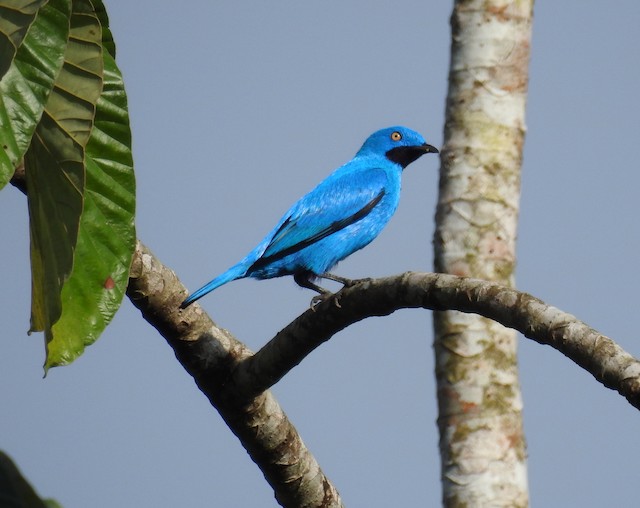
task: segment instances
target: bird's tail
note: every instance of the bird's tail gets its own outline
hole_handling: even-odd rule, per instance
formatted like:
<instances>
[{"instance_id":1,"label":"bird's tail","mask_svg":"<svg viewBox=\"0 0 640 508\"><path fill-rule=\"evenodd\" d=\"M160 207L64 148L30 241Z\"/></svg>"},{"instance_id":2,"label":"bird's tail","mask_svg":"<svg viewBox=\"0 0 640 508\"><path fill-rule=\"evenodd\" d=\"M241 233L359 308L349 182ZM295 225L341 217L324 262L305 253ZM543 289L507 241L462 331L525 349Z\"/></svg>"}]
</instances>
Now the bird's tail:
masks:
<instances>
[{"instance_id":1,"label":"bird's tail","mask_svg":"<svg viewBox=\"0 0 640 508\"><path fill-rule=\"evenodd\" d=\"M246 276L247 269L247 265L244 261L235 265L193 293L181 303L180 307L182 310L210 292L223 285L229 282Z\"/></svg>"}]
</instances>

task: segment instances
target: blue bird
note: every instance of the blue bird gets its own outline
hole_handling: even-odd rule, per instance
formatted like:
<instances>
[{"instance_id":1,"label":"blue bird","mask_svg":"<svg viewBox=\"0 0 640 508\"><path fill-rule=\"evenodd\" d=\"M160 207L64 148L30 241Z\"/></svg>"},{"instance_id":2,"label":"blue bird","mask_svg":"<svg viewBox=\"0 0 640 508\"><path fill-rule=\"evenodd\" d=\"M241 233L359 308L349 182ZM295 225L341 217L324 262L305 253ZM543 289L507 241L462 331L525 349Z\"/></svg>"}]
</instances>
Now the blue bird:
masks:
<instances>
[{"instance_id":1,"label":"blue bird","mask_svg":"<svg viewBox=\"0 0 640 508\"><path fill-rule=\"evenodd\" d=\"M348 285L351 281L328 272L331 268L354 252L368 245L382 230L396 210L400 195L402 170L426 153L439 153L436 148L428 144L419 133L402 126L396 126L377 131L366 140L353 159L336 170L289 209L270 233L242 260L192 294L182 302L181 308L185 308L211 291L233 280L249 277L264 279L292 275L299 286L317 291L320 295L312 298L312 305L332 295L329 291L315 284L317 278L329 279Z\"/></svg>"}]
</instances>

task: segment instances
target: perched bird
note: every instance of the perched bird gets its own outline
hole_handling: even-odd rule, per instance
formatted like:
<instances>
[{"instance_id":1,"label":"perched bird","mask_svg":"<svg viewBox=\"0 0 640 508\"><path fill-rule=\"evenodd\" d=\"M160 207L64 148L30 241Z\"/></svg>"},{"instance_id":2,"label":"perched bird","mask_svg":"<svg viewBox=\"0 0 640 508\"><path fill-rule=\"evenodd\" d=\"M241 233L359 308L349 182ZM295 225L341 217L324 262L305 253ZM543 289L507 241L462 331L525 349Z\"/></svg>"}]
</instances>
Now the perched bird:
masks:
<instances>
[{"instance_id":1,"label":"perched bird","mask_svg":"<svg viewBox=\"0 0 640 508\"><path fill-rule=\"evenodd\" d=\"M321 293L312 300L312 305L332 294L312 281L318 278L334 280L346 285L351 281L327 272L339 262L367 245L379 234L396 210L399 201L402 170L425 153L439 153L436 148L428 144L419 133L402 126L396 126L377 131L366 140L353 159L336 170L289 209L270 233L242 260L192 294L182 302L181 308L185 308L214 289L233 280L249 277L267 279L292 274L297 284Z\"/></svg>"}]
</instances>

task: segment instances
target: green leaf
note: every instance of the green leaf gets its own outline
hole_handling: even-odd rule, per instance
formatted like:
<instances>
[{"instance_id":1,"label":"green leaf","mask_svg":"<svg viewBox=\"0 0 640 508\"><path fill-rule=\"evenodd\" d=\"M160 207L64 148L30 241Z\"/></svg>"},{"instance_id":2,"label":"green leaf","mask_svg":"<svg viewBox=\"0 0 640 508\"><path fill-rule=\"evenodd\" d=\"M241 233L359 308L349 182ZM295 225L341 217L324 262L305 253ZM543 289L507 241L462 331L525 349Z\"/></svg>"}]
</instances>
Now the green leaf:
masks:
<instances>
[{"instance_id":1,"label":"green leaf","mask_svg":"<svg viewBox=\"0 0 640 508\"><path fill-rule=\"evenodd\" d=\"M62 314L60 319L53 327L53 339L48 343L45 369L69 363L82 353L85 346L94 342L110 321L121 304L128 282L130 264L136 238L134 222L135 190L127 100L121 75L111 55L104 51L104 91L97 105L95 123L85 156L87 174L84 209L81 221L72 275L64 285L62 293Z\"/></svg>"},{"instance_id":2,"label":"green leaf","mask_svg":"<svg viewBox=\"0 0 640 508\"><path fill-rule=\"evenodd\" d=\"M14 55L5 61L3 51L0 61L11 65L0 81L0 138L2 142L0 149L0 189L6 185L28 148L56 78L63 64L64 53L69 33L69 19L71 8L71 0L51 0L40 9L25 36L20 30L13 32L14 38L7 37L4 42L9 45L22 41ZM11 32L7 21L3 20L0 24L0 30ZM5 11L0 11L0 18L13 2L0 2ZM33 2L34 6L39 2Z\"/></svg>"},{"instance_id":3,"label":"green leaf","mask_svg":"<svg viewBox=\"0 0 640 508\"><path fill-rule=\"evenodd\" d=\"M0 3L0 78L6 73L10 66L16 53L17 49L21 44L29 27L33 21L38 10L45 4L47 0L2 0Z\"/></svg>"},{"instance_id":4,"label":"green leaf","mask_svg":"<svg viewBox=\"0 0 640 508\"><path fill-rule=\"evenodd\" d=\"M109 21L105 6L101 0L91 0L93 4L102 28L102 39L103 49L109 52L114 60L116 57L116 49L114 39L109 27Z\"/></svg>"},{"instance_id":5,"label":"green leaf","mask_svg":"<svg viewBox=\"0 0 640 508\"><path fill-rule=\"evenodd\" d=\"M88 142L92 129L96 103L101 93L103 68L100 25L89 0L74 0L70 20L70 32L64 55L64 63L49 97L31 144L25 156L26 178L30 219L32 279L32 298L31 331L44 330L47 343L52 340L52 326L60 317L62 310L61 296L62 286L71 273L85 191L84 148Z\"/></svg>"},{"instance_id":6,"label":"green leaf","mask_svg":"<svg viewBox=\"0 0 640 508\"><path fill-rule=\"evenodd\" d=\"M25 156L26 176L30 222L32 285L31 331L44 331L49 335L52 324L57 321L61 313L60 293L64 281L71 272L79 222L82 211L85 174L82 159L83 150L72 138L66 137L53 120L47 116L38 127L34 140Z\"/></svg>"},{"instance_id":7,"label":"green leaf","mask_svg":"<svg viewBox=\"0 0 640 508\"><path fill-rule=\"evenodd\" d=\"M60 504L51 499L41 499L33 488L24 477L18 468L8 455L0 451L0 506L27 508L62 508Z\"/></svg>"}]
</instances>

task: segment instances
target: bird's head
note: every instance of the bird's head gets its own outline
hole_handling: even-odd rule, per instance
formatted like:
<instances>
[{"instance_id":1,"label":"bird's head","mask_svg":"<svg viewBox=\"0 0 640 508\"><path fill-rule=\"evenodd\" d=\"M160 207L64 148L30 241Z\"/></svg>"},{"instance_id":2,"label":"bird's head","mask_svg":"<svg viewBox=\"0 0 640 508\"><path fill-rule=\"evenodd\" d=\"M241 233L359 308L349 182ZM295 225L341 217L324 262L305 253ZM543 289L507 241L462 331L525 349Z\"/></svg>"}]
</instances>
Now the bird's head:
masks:
<instances>
[{"instance_id":1,"label":"bird's head","mask_svg":"<svg viewBox=\"0 0 640 508\"><path fill-rule=\"evenodd\" d=\"M357 155L383 155L393 162L399 164L403 169L426 153L440 153L435 147L426 143L425 139L417 132L402 126L394 126L377 131L369 136L359 151Z\"/></svg>"}]
</instances>

